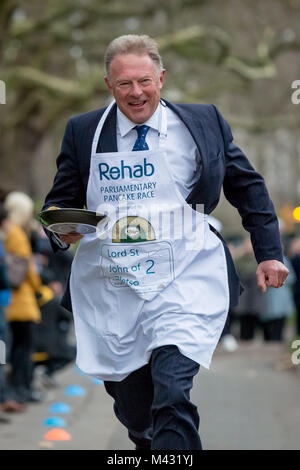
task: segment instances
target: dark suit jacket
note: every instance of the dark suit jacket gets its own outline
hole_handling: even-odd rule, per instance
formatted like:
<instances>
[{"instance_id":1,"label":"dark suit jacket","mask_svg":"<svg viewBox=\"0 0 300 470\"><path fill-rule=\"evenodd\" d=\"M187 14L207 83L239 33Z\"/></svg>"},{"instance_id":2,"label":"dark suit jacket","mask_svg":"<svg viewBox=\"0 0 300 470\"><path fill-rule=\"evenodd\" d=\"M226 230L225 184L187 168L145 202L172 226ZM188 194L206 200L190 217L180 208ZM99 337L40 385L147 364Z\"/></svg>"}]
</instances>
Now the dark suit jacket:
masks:
<instances>
[{"instance_id":1,"label":"dark suit jacket","mask_svg":"<svg viewBox=\"0 0 300 470\"><path fill-rule=\"evenodd\" d=\"M230 128L214 105L186 104L175 105L165 102L182 120L194 139L202 159L198 182L185 201L190 204L203 204L205 213L210 214L218 204L222 185L225 196L232 205L238 209L244 227L250 234L257 262L273 259L283 261L282 252L276 215L262 176L255 171L242 151L234 144ZM68 121L60 153L57 159L58 172L55 177L53 186L46 198L43 209L52 206L82 208L86 205L86 193L89 175L91 147L95 129L105 109L101 108L72 118ZM98 152L117 152L116 127L116 105L110 112L102 129L97 149ZM230 253L225 243L225 248L229 278L230 306L236 305L242 289ZM62 304L70 309L69 290ZM48 231L54 251L59 248Z\"/></svg>"}]
</instances>

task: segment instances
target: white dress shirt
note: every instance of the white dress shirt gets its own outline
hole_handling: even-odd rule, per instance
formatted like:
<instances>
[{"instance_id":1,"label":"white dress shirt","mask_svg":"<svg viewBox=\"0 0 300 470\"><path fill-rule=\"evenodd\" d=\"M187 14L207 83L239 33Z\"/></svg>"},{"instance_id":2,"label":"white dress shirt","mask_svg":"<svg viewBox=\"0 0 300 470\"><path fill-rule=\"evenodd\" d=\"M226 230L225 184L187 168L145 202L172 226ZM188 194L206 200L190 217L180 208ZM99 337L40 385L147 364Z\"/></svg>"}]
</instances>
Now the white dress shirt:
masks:
<instances>
[{"instance_id":1,"label":"white dress shirt","mask_svg":"<svg viewBox=\"0 0 300 470\"><path fill-rule=\"evenodd\" d=\"M199 177L201 169L201 158L195 142L187 128L183 122L171 109L167 107L167 114L168 128L167 133L166 146L170 167L174 181L185 200L192 190ZM132 150L137 137L137 131L133 128L137 125L131 121L117 108L117 147L119 152ZM158 134L159 130L160 111L161 103L160 103L153 115L143 124L150 127L146 137L146 141L150 150L154 150L158 148L159 140Z\"/></svg>"}]
</instances>

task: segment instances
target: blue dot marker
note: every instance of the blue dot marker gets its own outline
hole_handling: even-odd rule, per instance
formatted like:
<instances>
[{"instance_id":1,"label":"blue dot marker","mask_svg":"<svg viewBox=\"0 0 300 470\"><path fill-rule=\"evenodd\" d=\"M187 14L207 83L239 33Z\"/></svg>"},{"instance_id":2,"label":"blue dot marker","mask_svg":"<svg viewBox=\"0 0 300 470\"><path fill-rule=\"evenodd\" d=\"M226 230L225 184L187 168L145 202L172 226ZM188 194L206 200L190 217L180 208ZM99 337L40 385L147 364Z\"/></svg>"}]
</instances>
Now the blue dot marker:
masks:
<instances>
[{"instance_id":1,"label":"blue dot marker","mask_svg":"<svg viewBox=\"0 0 300 470\"><path fill-rule=\"evenodd\" d=\"M97 385L102 385L105 383L101 380L96 378L92 378L92 382Z\"/></svg>"},{"instance_id":2,"label":"blue dot marker","mask_svg":"<svg viewBox=\"0 0 300 470\"><path fill-rule=\"evenodd\" d=\"M88 375L82 371L76 364L75 366L75 371L79 374L83 376L84 376Z\"/></svg>"},{"instance_id":3,"label":"blue dot marker","mask_svg":"<svg viewBox=\"0 0 300 470\"><path fill-rule=\"evenodd\" d=\"M85 389L79 385L70 385L64 390L64 394L68 396L84 396L85 394Z\"/></svg>"},{"instance_id":4,"label":"blue dot marker","mask_svg":"<svg viewBox=\"0 0 300 470\"><path fill-rule=\"evenodd\" d=\"M67 414L71 412L71 407L65 403L61 402L56 402L50 406L49 411L50 413Z\"/></svg>"},{"instance_id":5,"label":"blue dot marker","mask_svg":"<svg viewBox=\"0 0 300 470\"><path fill-rule=\"evenodd\" d=\"M54 417L50 417L44 420L43 425L47 427L66 427L66 423L64 419L60 417L52 416Z\"/></svg>"}]
</instances>

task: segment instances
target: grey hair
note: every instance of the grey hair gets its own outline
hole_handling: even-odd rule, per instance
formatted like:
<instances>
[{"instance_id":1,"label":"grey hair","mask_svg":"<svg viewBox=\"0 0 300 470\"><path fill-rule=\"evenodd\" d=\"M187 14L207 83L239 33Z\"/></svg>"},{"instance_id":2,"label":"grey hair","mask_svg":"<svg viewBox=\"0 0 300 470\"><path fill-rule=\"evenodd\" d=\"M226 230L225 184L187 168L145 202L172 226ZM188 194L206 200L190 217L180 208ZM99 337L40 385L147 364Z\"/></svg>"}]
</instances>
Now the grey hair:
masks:
<instances>
[{"instance_id":1,"label":"grey hair","mask_svg":"<svg viewBox=\"0 0 300 470\"><path fill-rule=\"evenodd\" d=\"M107 76L109 76L110 69L110 65L113 59L116 55L135 54L142 55L144 54L150 57L157 67L159 73L161 73L163 69L162 59L159 53L157 44L155 40L151 38L147 35L140 35L128 34L130 35L125 35L115 38L108 46L106 50L104 58Z\"/></svg>"}]
</instances>

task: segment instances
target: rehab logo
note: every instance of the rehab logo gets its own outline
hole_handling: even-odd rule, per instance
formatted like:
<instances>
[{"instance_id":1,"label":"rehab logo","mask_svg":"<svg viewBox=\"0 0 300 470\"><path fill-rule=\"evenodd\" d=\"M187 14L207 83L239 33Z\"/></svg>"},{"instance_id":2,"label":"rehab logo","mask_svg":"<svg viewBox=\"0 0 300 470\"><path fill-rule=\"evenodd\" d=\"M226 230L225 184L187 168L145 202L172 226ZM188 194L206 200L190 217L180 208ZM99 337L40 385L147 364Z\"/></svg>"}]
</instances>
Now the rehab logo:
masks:
<instances>
[{"instance_id":1,"label":"rehab logo","mask_svg":"<svg viewBox=\"0 0 300 470\"><path fill-rule=\"evenodd\" d=\"M0 80L0 104L6 104L6 86L4 81Z\"/></svg>"},{"instance_id":2,"label":"rehab logo","mask_svg":"<svg viewBox=\"0 0 300 470\"><path fill-rule=\"evenodd\" d=\"M149 177L153 175L155 171L154 164L148 163L146 158L143 159L143 164L129 165L125 165L122 159L120 166L114 166L110 167L107 163L99 163L99 169L100 181L103 181L104 179L109 180L129 179L136 178Z\"/></svg>"}]
</instances>

